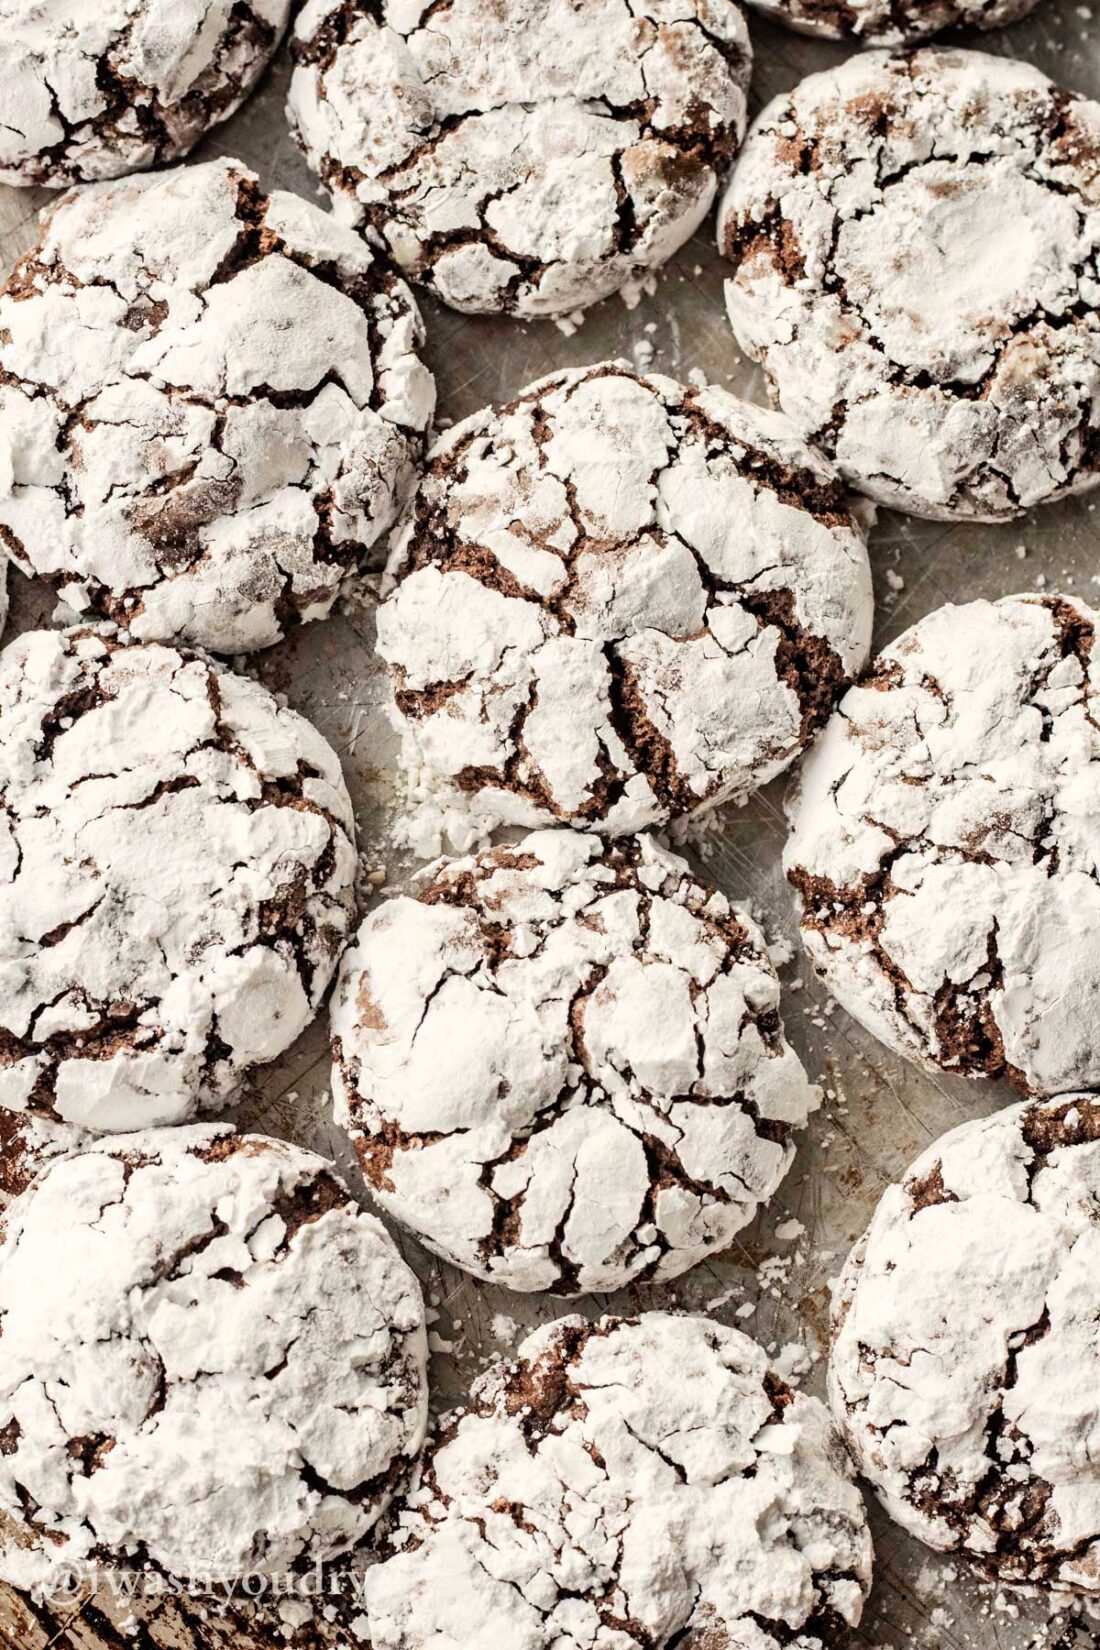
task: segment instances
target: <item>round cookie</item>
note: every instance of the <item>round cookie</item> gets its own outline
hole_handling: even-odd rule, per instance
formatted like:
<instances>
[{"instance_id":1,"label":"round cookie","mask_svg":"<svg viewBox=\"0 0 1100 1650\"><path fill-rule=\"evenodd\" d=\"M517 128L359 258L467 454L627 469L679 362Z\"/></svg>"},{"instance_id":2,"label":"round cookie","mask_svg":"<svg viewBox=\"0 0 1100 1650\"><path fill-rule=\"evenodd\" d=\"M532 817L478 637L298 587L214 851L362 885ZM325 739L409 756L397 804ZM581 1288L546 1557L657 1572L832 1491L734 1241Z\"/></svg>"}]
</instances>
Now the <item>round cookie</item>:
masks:
<instances>
[{"instance_id":1,"label":"round cookie","mask_svg":"<svg viewBox=\"0 0 1100 1650\"><path fill-rule=\"evenodd\" d=\"M0 85L0 182L56 186L107 178L162 164L186 154L209 129L236 111L274 52L288 20L291 0L251 0L244 6L229 0L0 0L0 32L5 42L5 73Z\"/></svg>"},{"instance_id":2,"label":"round cookie","mask_svg":"<svg viewBox=\"0 0 1100 1650\"><path fill-rule=\"evenodd\" d=\"M47 578L73 610L110 619L143 640L180 639L227 654L270 646L293 625L328 614L345 577L393 519L412 481L434 405L434 381L418 356L424 333L409 289L380 267L362 240L295 195L263 192L253 174L236 162L220 160L92 188L66 197L45 217L40 242L16 267L0 295L0 539L22 569Z\"/></svg>"},{"instance_id":3,"label":"round cookie","mask_svg":"<svg viewBox=\"0 0 1100 1650\"><path fill-rule=\"evenodd\" d=\"M444 8L412 0L310 0L297 19L291 48L295 63L287 114L309 162L331 195L337 216L363 230L409 277L424 283L445 303L465 312L502 311L529 317L560 315L592 304L663 264L701 224L745 128L751 51L743 14L732 0L451 0Z\"/></svg>"},{"instance_id":4,"label":"round cookie","mask_svg":"<svg viewBox=\"0 0 1100 1650\"><path fill-rule=\"evenodd\" d=\"M0 1105L105 1132L183 1120L229 1099L250 1067L276 1058L312 1019L332 975L350 925L356 864L351 806L335 754L308 721L279 705L264 688L197 655L155 644L123 646L112 635L78 630L25 633L0 655Z\"/></svg>"},{"instance_id":5,"label":"round cookie","mask_svg":"<svg viewBox=\"0 0 1100 1650\"><path fill-rule=\"evenodd\" d=\"M748 0L749 5L797 32L813 36L886 46L919 41L949 28L970 27L987 30L1015 23L1032 11L1039 0L938 0Z\"/></svg>"},{"instance_id":6,"label":"round cookie","mask_svg":"<svg viewBox=\"0 0 1100 1650\"><path fill-rule=\"evenodd\" d=\"M9 1584L49 1588L52 1573L130 1560L136 1549L155 1569L176 1575L238 1577L322 1563L353 1548L372 1528L419 1451L427 1425L426 1335L420 1287L381 1224L361 1210L326 1161L287 1143L202 1126L121 1136L55 1163L7 1212L0 1258L0 1574Z\"/></svg>"},{"instance_id":7,"label":"round cookie","mask_svg":"<svg viewBox=\"0 0 1100 1650\"><path fill-rule=\"evenodd\" d=\"M803 765L790 794L785 868L798 896L805 947L831 992L856 1019L909 1059L967 1076L1005 1076L1028 1093L1056 1093L1100 1084L1100 736L1095 708L1099 663L1094 610L1065 596L1016 596L936 609L886 649L861 684L849 690Z\"/></svg>"},{"instance_id":8,"label":"round cookie","mask_svg":"<svg viewBox=\"0 0 1100 1650\"><path fill-rule=\"evenodd\" d=\"M820 1098L782 1032L779 983L756 924L646 836L608 844L589 834L562 830L532 834L520 842L430 869L414 897L393 897L370 913L342 964L333 1010L335 1114L352 1132L366 1178L381 1206L452 1263L508 1288L568 1293L615 1289L633 1281L671 1278L725 1247L776 1189L794 1157L795 1136Z\"/></svg>"},{"instance_id":9,"label":"round cookie","mask_svg":"<svg viewBox=\"0 0 1100 1650\"><path fill-rule=\"evenodd\" d=\"M497 819L524 825L560 820L621 834L751 791L785 769L824 720L845 680L862 667L869 643L873 603L865 544L842 485L780 415L743 403L719 388L690 388L613 363L548 376L501 410L488 409L455 427L436 445L394 538L389 569L392 592L378 613L378 646L394 675L396 712L413 789L425 773Z\"/></svg>"},{"instance_id":10,"label":"round cookie","mask_svg":"<svg viewBox=\"0 0 1100 1650\"><path fill-rule=\"evenodd\" d=\"M862 1502L823 1404L790 1390L768 1368L764 1352L740 1332L702 1318L648 1312L635 1320L566 1318L537 1330L522 1343L514 1361L488 1370L474 1386L469 1408L445 1429L426 1458L421 1489L402 1518L403 1549L365 1574L373 1650L497 1650L508 1643L532 1650L662 1650L673 1645L743 1645L760 1650L792 1645L811 1650L847 1641L847 1626L857 1624L870 1583L871 1546Z\"/></svg>"},{"instance_id":11,"label":"round cookie","mask_svg":"<svg viewBox=\"0 0 1100 1650\"><path fill-rule=\"evenodd\" d=\"M928 518L1004 519L1044 501L1093 486L1100 472L1100 283L1095 252L1100 236L1100 105L1061 91L1030 65L974 52L932 48L911 54L861 53L774 99L759 118L732 175L719 212L719 242L734 268L725 288L730 321L745 352L763 363L782 406L804 437L821 447L848 481L881 502Z\"/></svg>"},{"instance_id":12,"label":"round cookie","mask_svg":"<svg viewBox=\"0 0 1100 1650\"><path fill-rule=\"evenodd\" d=\"M1100 1483L1095 1444L1100 1429L1100 1106L1095 1095L1072 1095L1014 1106L954 1129L926 1151L886 1194L844 1269L836 1298L830 1388L834 1412L860 1471L869 1479L889 1514L925 1543L964 1556L995 1582L1096 1594L1100 1587Z\"/></svg>"}]
</instances>

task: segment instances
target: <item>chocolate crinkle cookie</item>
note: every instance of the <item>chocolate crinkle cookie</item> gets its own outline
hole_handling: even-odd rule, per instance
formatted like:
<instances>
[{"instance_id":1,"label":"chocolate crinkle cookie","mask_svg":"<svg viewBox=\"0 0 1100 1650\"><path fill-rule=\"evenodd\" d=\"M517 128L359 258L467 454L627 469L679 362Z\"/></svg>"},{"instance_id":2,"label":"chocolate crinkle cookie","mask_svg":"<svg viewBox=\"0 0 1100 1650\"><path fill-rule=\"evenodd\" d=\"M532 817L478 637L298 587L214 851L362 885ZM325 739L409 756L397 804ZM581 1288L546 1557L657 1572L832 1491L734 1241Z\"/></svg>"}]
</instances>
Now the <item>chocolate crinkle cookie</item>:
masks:
<instances>
[{"instance_id":1,"label":"chocolate crinkle cookie","mask_svg":"<svg viewBox=\"0 0 1100 1650\"><path fill-rule=\"evenodd\" d=\"M1047 1094L1100 1085L1100 736L1097 719L1096 613L1067 597L1016 596L939 609L917 623L882 654L863 683L849 691L805 762L788 803L791 827L784 862L800 903L803 941L819 974L842 1005L884 1041L911 1059L967 1076L1006 1076L1026 1093Z\"/></svg>"},{"instance_id":2,"label":"chocolate crinkle cookie","mask_svg":"<svg viewBox=\"0 0 1100 1650\"><path fill-rule=\"evenodd\" d=\"M801 432L834 459L843 477L875 499L923 517L995 520L1096 483L1100 466L1100 105L1060 90L1032 66L972 51L925 49L911 54L859 53L832 70L812 76L765 108L747 141L719 211L719 241L734 269L725 289L730 319L743 349L764 365L782 406Z\"/></svg>"},{"instance_id":3,"label":"chocolate crinkle cookie","mask_svg":"<svg viewBox=\"0 0 1100 1650\"><path fill-rule=\"evenodd\" d=\"M78 630L25 633L0 655L0 1105L105 1132L180 1120L230 1099L249 1068L279 1055L313 1017L334 970L351 921L355 867L351 806L335 754L307 721L279 705L264 688L197 655L155 644L123 646L112 635Z\"/></svg>"},{"instance_id":4,"label":"chocolate crinkle cookie","mask_svg":"<svg viewBox=\"0 0 1100 1650\"><path fill-rule=\"evenodd\" d=\"M782 1033L779 983L760 932L744 911L694 878L685 862L643 837L607 844L592 835L563 830L534 833L519 843L430 869L415 896L393 898L371 912L343 963L333 1011L336 1117L351 1129L366 1177L381 1205L445 1258L483 1278L518 1289L572 1293L676 1276L728 1244L778 1186L818 1095Z\"/></svg>"},{"instance_id":5,"label":"chocolate crinkle cookie","mask_svg":"<svg viewBox=\"0 0 1100 1650\"><path fill-rule=\"evenodd\" d=\"M514 1361L492 1368L475 1383L468 1410L444 1425L401 1520L401 1549L365 1576L373 1650L498 1650L505 1644L532 1650L663 1650L672 1646L746 1646L746 1650L815 1649L847 1642L848 1627L857 1624L870 1583L871 1547L861 1499L824 1405L792 1391L769 1369L763 1351L740 1332L706 1319L653 1312L632 1320L566 1318L539 1329L523 1342Z\"/></svg>"},{"instance_id":6,"label":"chocolate crinkle cookie","mask_svg":"<svg viewBox=\"0 0 1100 1650\"><path fill-rule=\"evenodd\" d=\"M228 1578L288 1571L348 1552L372 1529L420 1449L426 1426L426 1336L420 1287L379 1222L361 1210L326 1161L289 1144L204 1126L121 1136L53 1164L6 1213L0 1272L0 1577L18 1587L49 1590L53 1576L92 1564L148 1565L175 1576Z\"/></svg>"},{"instance_id":7,"label":"chocolate crinkle cookie","mask_svg":"<svg viewBox=\"0 0 1100 1650\"><path fill-rule=\"evenodd\" d=\"M1032 11L1039 0L747 0L756 9L802 34L884 46L919 41L949 28L968 27L989 30L1016 22Z\"/></svg>"},{"instance_id":8,"label":"chocolate crinkle cookie","mask_svg":"<svg viewBox=\"0 0 1100 1650\"><path fill-rule=\"evenodd\" d=\"M378 644L394 675L396 713L414 797L425 776L496 819L525 825L559 820L620 834L752 791L787 767L824 719L844 683L866 660L873 601L865 542L841 483L779 415L741 402L719 388L690 388L613 363L553 375L529 387L512 404L468 418L437 443L392 544L389 597L378 613Z\"/></svg>"},{"instance_id":9,"label":"chocolate crinkle cookie","mask_svg":"<svg viewBox=\"0 0 1100 1650\"><path fill-rule=\"evenodd\" d=\"M362 229L405 272L456 309L548 317L586 307L664 263L703 221L745 128L751 52L743 15L733 0L452 0L443 7L425 0L309 0L298 17L291 42L296 66L287 107L293 128L342 219Z\"/></svg>"},{"instance_id":10,"label":"chocolate crinkle cookie","mask_svg":"<svg viewBox=\"0 0 1100 1650\"><path fill-rule=\"evenodd\" d=\"M74 611L113 620L139 639L180 639L226 654L267 647L294 625L329 613L342 582L393 520L414 475L434 406L434 380L419 358L422 324L408 288L379 266L365 243L322 211L285 192L264 193L253 174L237 162L220 160L70 193L46 216L39 244L16 266L0 295L0 538L19 567L48 579Z\"/></svg>"},{"instance_id":11,"label":"chocolate crinkle cookie","mask_svg":"<svg viewBox=\"0 0 1100 1650\"><path fill-rule=\"evenodd\" d=\"M1097 1595L1100 1590L1100 1483L1095 1462L1100 1416L1100 1102L1096 1094L1068 1094L1051 1101L1025 1103L954 1129L918 1158L899 1184L890 1187L843 1271L835 1302L830 1387L834 1413L857 1464L892 1517L931 1547L963 1556L994 1582Z\"/></svg>"},{"instance_id":12,"label":"chocolate crinkle cookie","mask_svg":"<svg viewBox=\"0 0 1100 1650\"><path fill-rule=\"evenodd\" d=\"M248 93L277 46L290 14L290 0L0 0L0 36L4 41L4 73L0 83L0 181L10 184L60 185L108 178L162 164L187 153L209 128L230 116Z\"/></svg>"}]
</instances>

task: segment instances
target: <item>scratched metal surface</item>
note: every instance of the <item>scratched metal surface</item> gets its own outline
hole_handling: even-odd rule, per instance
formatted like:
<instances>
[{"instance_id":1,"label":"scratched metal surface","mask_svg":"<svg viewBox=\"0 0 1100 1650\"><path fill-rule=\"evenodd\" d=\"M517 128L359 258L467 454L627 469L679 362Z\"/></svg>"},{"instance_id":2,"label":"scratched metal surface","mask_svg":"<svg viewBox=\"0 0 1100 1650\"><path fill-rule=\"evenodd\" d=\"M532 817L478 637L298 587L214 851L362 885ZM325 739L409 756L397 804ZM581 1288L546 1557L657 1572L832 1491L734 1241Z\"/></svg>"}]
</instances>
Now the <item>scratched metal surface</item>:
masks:
<instances>
[{"instance_id":1,"label":"scratched metal surface","mask_svg":"<svg viewBox=\"0 0 1100 1650\"><path fill-rule=\"evenodd\" d=\"M934 1079L902 1064L828 1003L806 974L779 865L783 834L780 781L710 833L702 869L732 897L752 899L772 935L792 941L793 959L784 972L788 1034L829 1094L777 1199L729 1253L667 1288L641 1288L571 1304L588 1313L676 1304L743 1325L767 1345L801 1344L816 1361L804 1385L821 1391L829 1280L887 1184L926 1143L963 1119L986 1113L1011 1098L1003 1087ZM632 312L617 298L594 310L571 337L552 324L465 318L426 303L430 361L439 383L441 419L456 420L553 369L623 354L679 376L694 369L749 396L760 396L759 376L740 360L721 307L721 268L708 222ZM1008 525L950 527L883 513L872 534L879 644L945 600L1005 594L1038 582L1095 596L1100 568L1100 516L1094 503L1066 501ZM373 597L366 584L335 615L253 661L250 669L314 721L339 751L359 816L362 847L395 888L410 866L393 848L393 743L381 713L384 684L373 649ZM911 1645L948 1650L1021 1650L1037 1641L1065 1646L1100 1643L1096 1631L1067 1621L1051 1625L1042 1603L1001 1600L904 1536L874 1511L878 1580L855 1643L895 1650ZM562 1309L549 1297L520 1297L476 1282L428 1257L411 1239L399 1239L439 1313L432 1382L440 1407L459 1398L486 1356ZM349 1149L330 1120L324 1027L316 1024L262 1079L240 1110L242 1123L326 1151L356 1180ZM1100 97L1100 27L1076 0L1044 0L1034 18L977 43L1032 61L1065 85ZM314 197L314 183L288 137L283 116L287 64L279 59L254 99L197 154L233 153L257 169L264 181ZM0 1643L8 1650L100 1650L119 1643L106 1613L35 1610L0 1588ZM840 60L844 48L795 36L754 17L754 108L807 73ZM192 1613L147 1606L145 1646L254 1646L273 1642L264 1621L204 1622ZM0 253L5 267L30 244L45 191L0 188ZM14 572L9 635L49 620L53 601ZM338 1623L322 1623L318 1642L346 1642ZM775 1228L794 1218L805 1235L781 1242Z\"/></svg>"}]
</instances>

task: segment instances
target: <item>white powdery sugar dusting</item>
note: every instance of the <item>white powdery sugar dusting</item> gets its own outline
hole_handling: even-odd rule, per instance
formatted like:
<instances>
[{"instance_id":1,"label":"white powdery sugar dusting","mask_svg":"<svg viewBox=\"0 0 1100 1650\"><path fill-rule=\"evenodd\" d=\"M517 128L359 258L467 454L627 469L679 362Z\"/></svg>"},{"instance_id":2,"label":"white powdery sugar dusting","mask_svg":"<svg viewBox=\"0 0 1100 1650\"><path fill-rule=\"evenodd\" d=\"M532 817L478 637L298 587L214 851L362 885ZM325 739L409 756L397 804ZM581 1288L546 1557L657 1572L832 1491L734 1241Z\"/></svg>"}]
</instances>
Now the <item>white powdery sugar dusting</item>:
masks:
<instances>
[{"instance_id":1,"label":"white powdery sugar dusting","mask_svg":"<svg viewBox=\"0 0 1100 1650\"><path fill-rule=\"evenodd\" d=\"M336 755L306 719L278 705L265 689L198 654L155 644L123 645L108 632L26 632L0 655L0 1106L103 1132L181 1121L231 1099L249 1068L279 1056L312 1019L328 986L351 924L356 863L352 809Z\"/></svg>"},{"instance_id":2,"label":"white powdery sugar dusting","mask_svg":"<svg viewBox=\"0 0 1100 1650\"><path fill-rule=\"evenodd\" d=\"M420 357L424 329L410 293L354 233L291 193L263 193L255 176L238 162L222 160L72 192L46 213L39 244L15 267L0 297L0 527L6 550L24 571L46 578L73 611L110 619L139 639L181 639L226 655L271 646L291 627L328 614L342 585L393 522L413 481L434 407L434 381Z\"/></svg>"},{"instance_id":3,"label":"white powdery sugar dusting","mask_svg":"<svg viewBox=\"0 0 1100 1650\"><path fill-rule=\"evenodd\" d=\"M800 33L861 44L896 45L922 40L949 28L970 27L986 30L1006 26L1030 14L1038 0L748 0L753 7Z\"/></svg>"},{"instance_id":4,"label":"white powdery sugar dusting","mask_svg":"<svg viewBox=\"0 0 1100 1650\"><path fill-rule=\"evenodd\" d=\"M153 1568L176 1575L237 1577L326 1561L352 1549L374 1525L423 1444L427 1416L425 1331L419 1286L381 1225L361 1210L324 1160L283 1142L195 1125L118 1137L56 1163L9 1209L0 1260L0 1436L0 1515L5 1531L0 1570L8 1583L50 1590L51 1574L86 1564L119 1562L139 1544Z\"/></svg>"},{"instance_id":5,"label":"white powdery sugar dusting","mask_svg":"<svg viewBox=\"0 0 1100 1650\"><path fill-rule=\"evenodd\" d=\"M672 1278L725 1247L778 1187L794 1156L797 1135L821 1097L782 1034L779 985L761 933L745 912L694 879L686 863L645 837L606 844L590 834L562 830L534 833L516 844L430 868L416 897L393 898L369 914L343 963L332 1009L335 1117L352 1132L367 1180L383 1209L415 1232L434 1252L482 1278L519 1290L608 1291L634 1281Z\"/></svg>"},{"instance_id":6,"label":"white powdery sugar dusting","mask_svg":"<svg viewBox=\"0 0 1100 1650\"><path fill-rule=\"evenodd\" d=\"M802 938L814 966L840 1004L885 1043L910 1059L968 1076L1006 1076L1026 1092L1047 1095L1100 1084L1100 886L1100 736L1096 714L1095 611L1065 596L1024 596L938 608L887 648L861 684L849 690L803 765L787 802L791 828L783 861L800 903Z\"/></svg>"},{"instance_id":7,"label":"white powdery sugar dusting","mask_svg":"<svg viewBox=\"0 0 1100 1650\"><path fill-rule=\"evenodd\" d=\"M5 41L4 74L0 83L0 183L57 186L112 177L162 164L188 152L210 127L228 118L239 106L273 54L288 21L291 0L250 0L246 7L229 0L31 0L0 0L0 37Z\"/></svg>"},{"instance_id":8,"label":"white powdery sugar dusting","mask_svg":"<svg viewBox=\"0 0 1100 1650\"><path fill-rule=\"evenodd\" d=\"M50 1116L44 1116L25 1107L12 1109L0 1103L0 1203L8 1201L23 1192L31 1182L53 1159L85 1148L96 1137L87 1130ZM4 1082L4 1074L0 1070L0 1091Z\"/></svg>"},{"instance_id":9,"label":"white powdery sugar dusting","mask_svg":"<svg viewBox=\"0 0 1100 1650\"><path fill-rule=\"evenodd\" d=\"M857 1463L892 1517L929 1546L964 1556L993 1582L1096 1595L1100 1561L1100 1486L1095 1463L1100 1425L1100 1109L1094 1094L1069 1094L1050 1101L1025 1103L957 1127L927 1150L883 1197L868 1230L850 1255L837 1292L829 1386L834 1412Z\"/></svg>"},{"instance_id":10,"label":"white powdery sugar dusting","mask_svg":"<svg viewBox=\"0 0 1100 1650\"><path fill-rule=\"evenodd\" d=\"M504 1644L539 1650L660 1650L671 1644L735 1643L767 1650L796 1642L804 1650L839 1644L858 1621L870 1583L871 1547L862 1502L823 1404L792 1391L768 1370L764 1352L740 1332L699 1318L648 1312L635 1321L562 1319L528 1336L513 1361L489 1370L474 1387L469 1409L447 1427L426 1460L421 1491L402 1517L404 1548L366 1573L367 1600L374 1650L497 1650Z\"/></svg>"},{"instance_id":11,"label":"white powdery sugar dusting","mask_svg":"<svg viewBox=\"0 0 1100 1650\"><path fill-rule=\"evenodd\" d=\"M872 620L871 581L863 533L832 470L797 438L782 415L751 406L716 388L686 388L665 377L638 375L624 362L559 373L530 386L509 406L476 414L439 440L391 543L387 598L378 611L378 647L394 678L393 709L413 790L431 772L475 811L505 824L532 825L560 820L621 834L750 792L787 768L828 713L839 691L866 659ZM437 827L448 815L439 791L429 801Z\"/></svg>"},{"instance_id":12,"label":"white powdery sugar dusting","mask_svg":"<svg viewBox=\"0 0 1100 1650\"><path fill-rule=\"evenodd\" d=\"M288 116L308 160L332 195L335 213L384 248L395 264L457 310L561 317L571 331L577 310L640 282L684 243L703 221L744 131L751 52L744 16L733 0L512 0L456 0L431 8L398 0L309 0L296 19Z\"/></svg>"},{"instance_id":13,"label":"white powdery sugar dusting","mask_svg":"<svg viewBox=\"0 0 1100 1650\"><path fill-rule=\"evenodd\" d=\"M929 48L911 54L861 53L772 100L752 129L718 212L720 245L735 269L725 288L729 317L743 350L765 366L782 406L805 437L822 447L848 481L882 503L929 518L1005 519L1045 500L1092 486L1097 479L1095 408L1100 396L1100 282L1095 254L1100 235L1100 104L1061 91L1031 65L974 52Z\"/></svg>"}]
</instances>

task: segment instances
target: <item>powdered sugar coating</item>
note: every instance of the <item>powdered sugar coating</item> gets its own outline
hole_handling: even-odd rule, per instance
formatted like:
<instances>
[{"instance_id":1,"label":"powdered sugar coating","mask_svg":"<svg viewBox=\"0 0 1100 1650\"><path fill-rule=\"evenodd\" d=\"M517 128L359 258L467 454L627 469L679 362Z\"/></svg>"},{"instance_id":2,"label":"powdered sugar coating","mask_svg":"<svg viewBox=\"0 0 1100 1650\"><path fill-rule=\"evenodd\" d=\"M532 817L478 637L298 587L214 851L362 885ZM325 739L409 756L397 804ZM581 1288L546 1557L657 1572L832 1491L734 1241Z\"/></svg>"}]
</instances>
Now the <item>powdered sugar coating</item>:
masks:
<instances>
[{"instance_id":1,"label":"powdered sugar coating","mask_svg":"<svg viewBox=\"0 0 1100 1650\"><path fill-rule=\"evenodd\" d=\"M306 156L331 194L337 216L361 229L407 273L456 309L548 317L586 307L666 261L702 222L745 127L751 52L743 14L731 0L452 0L444 7L417 0L310 0L296 20L288 114Z\"/></svg>"},{"instance_id":2,"label":"powdered sugar coating","mask_svg":"<svg viewBox=\"0 0 1100 1650\"><path fill-rule=\"evenodd\" d=\"M47 577L74 610L109 618L140 639L181 639L228 654L269 646L293 625L328 614L343 580L392 521L411 483L434 407L434 382L419 357L424 331L408 288L380 267L362 240L293 194L263 193L254 175L236 161L221 160L89 189L67 197L45 217L40 243L17 266L0 297L0 537L23 569Z\"/></svg>"},{"instance_id":3,"label":"powdered sugar coating","mask_svg":"<svg viewBox=\"0 0 1100 1650\"><path fill-rule=\"evenodd\" d=\"M839 1643L857 1621L870 1583L871 1547L862 1503L823 1404L790 1391L769 1371L763 1351L738 1331L704 1319L653 1312L634 1320L565 1318L536 1331L521 1344L515 1362L489 1370L474 1387L470 1408L442 1435L427 1457L421 1492L402 1520L406 1549L366 1573L373 1650L497 1650L504 1644L531 1650L658 1650L674 1644L735 1644L758 1650L796 1644L803 1650Z\"/></svg>"},{"instance_id":4,"label":"powdered sugar coating","mask_svg":"<svg viewBox=\"0 0 1100 1650\"><path fill-rule=\"evenodd\" d=\"M0 0L0 36L5 40L5 72L0 87L0 182L56 185L107 178L161 164L187 153L209 128L233 114L275 50L289 17L290 0L75 0Z\"/></svg>"},{"instance_id":5,"label":"powdered sugar coating","mask_svg":"<svg viewBox=\"0 0 1100 1650\"><path fill-rule=\"evenodd\" d=\"M75 1125L25 1109L12 1109L0 1104L0 1202L6 1203L27 1189L32 1180L55 1158L86 1147L96 1136ZM5 1079L0 1072L0 1089Z\"/></svg>"},{"instance_id":6,"label":"powdered sugar coating","mask_svg":"<svg viewBox=\"0 0 1100 1650\"><path fill-rule=\"evenodd\" d=\"M807 35L881 45L898 45L926 38L952 27L972 27L984 30L1003 27L1021 19L1033 10L1038 0L934 0L748 0L755 9L799 32Z\"/></svg>"},{"instance_id":7,"label":"powdered sugar coating","mask_svg":"<svg viewBox=\"0 0 1100 1650\"><path fill-rule=\"evenodd\" d=\"M760 116L732 176L719 213L719 241L735 268L726 290L730 319L743 349L764 364L783 407L803 435L824 449L847 480L880 501L925 517L998 519L1096 483L1100 450L1100 105L1061 91L1032 66L980 53L930 48L908 55L860 54L775 99Z\"/></svg>"},{"instance_id":8,"label":"powdered sugar coating","mask_svg":"<svg viewBox=\"0 0 1100 1650\"><path fill-rule=\"evenodd\" d=\"M178 1575L233 1577L325 1561L351 1548L370 1531L421 1445L426 1427L426 1337L420 1288L382 1226L359 1208L325 1160L283 1142L194 1125L124 1136L55 1163L8 1212L0 1263L0 1575L18 1587L49 1586L51 1572L91 1562L116 1563L139 1546L154 1568Z\"/></svg>"},{"instance_id":9,"label":"powdered sugar coating","mask_svg":"<svg viewBox=\"0 0 1100 1650\"><path fill-rule=\"evenodd\" d=\"M687 864L645 837L608 845L589 834L561 830L531 834L517 844L433 867L415 897L392 898L369 915L344 960L332 1010L336 1120L351 1128L366 1177L383 1209L417 1233L436 1253L483 1278L516 1289L572 1293L675 1277L725 1247L776 1189L795 1154L795 1136L820 1098L781 1030L779 985L762 935L745 912L694 879Z\"/></svg>"},{"instance_id":10,"label":"powdered sugar coating","mask_svg":"<svg viewBox=\"0 0 1100 1650\"><path fill-rule=\"evenodd\" d=\"M353 819L337 757L307 721L277 704L264 688L197 655L154 644L125 647L109 635L75 630L25 633L0 655L0 1104L103 1132L181 1120L231 1097L248 1069L279 1055L314 1016L345 941L353 907Z\"/></svg>"},{"instance_id":11,"label":"powdered sugar coating","mask_svg":"<svg viewBox=\"0 0 1100 1650\"><path fill-rule=\"evenodd\" d=\"M863 683L849 690L802 767L788 803L791 826L784 863L802 905L802 937L814 965L843 1006L884 1041L910 1058L970 1076L1007 1076L1022 1089L1039 1094L1100 1085L1100 736L1095 710L1098 668L1095 611L1068 597L1016 596L936 609L885 650Z\"/></svg>"},{"instance_id":12,"label":"powdered sugar coating","mask_svg":"<svg viewBox=\"0 0 1100 1650\"><path fill-rule=\"evenodd\" d=\"M718 388L692 389L612 363L553 375L527 388L511 405L472 416L439 440L393 540L389 571L394 589L378 614L378 649L394 671L396 708L408 772L430 771L502 820L523 825L560 820L621 834L754 789L787 767L825 717L844 681L863 664L869 642L873 600L865 544L843 488L779 415L743 403Z\"/></svg>"},{"instance_id":13,"label":"powdered sugar coating","mask_svg":"<svg viewBox=\"0 0 1100 1650\"><path fill-rule=\"evenodd\" d=\"M961 1553L997 1582L1094 1593L1100 1592L1100 1491L1095 1444L1100 1426L1100 1264L1100 1110L1095 1095L1070 1094L1051 1101L1019 1105L958 1127L928 1149L881 1201L869 1229L848 1260L837 1295L830 1386L834 1412L855 1458L892 1517L934 1548Z\"/></svg>"}]
</instances>

